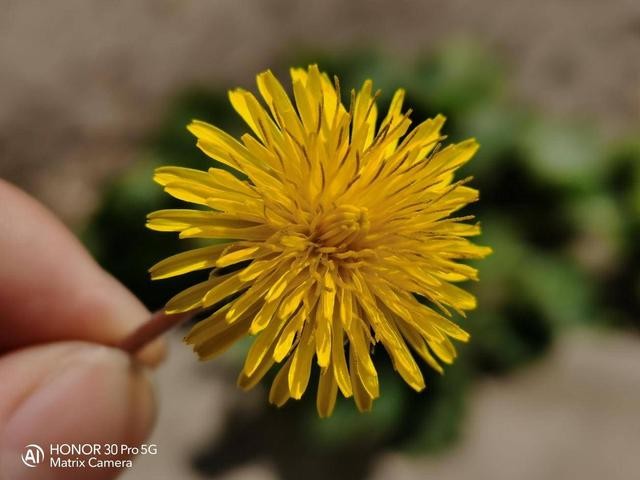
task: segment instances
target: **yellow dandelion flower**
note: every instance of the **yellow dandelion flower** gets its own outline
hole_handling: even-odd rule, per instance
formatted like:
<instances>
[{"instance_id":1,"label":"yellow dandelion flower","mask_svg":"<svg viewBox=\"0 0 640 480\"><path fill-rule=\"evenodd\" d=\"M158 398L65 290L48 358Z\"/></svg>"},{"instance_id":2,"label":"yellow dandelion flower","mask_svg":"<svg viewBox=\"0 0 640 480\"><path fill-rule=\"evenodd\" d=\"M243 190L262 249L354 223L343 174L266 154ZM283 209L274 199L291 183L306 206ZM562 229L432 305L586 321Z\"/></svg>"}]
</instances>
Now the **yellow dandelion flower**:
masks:
<instances>
[{"instance_id":1,"label":"yellow dandelion flower","mask_svg":"<svg viewBox=\"0 0 640 480\"><path fill-rule=\"evenodd\" d=\"M229 92L230 102L254 134L243 134L239 141L213 125L195 120L188 127L203 152L235 172L214 167L206 171L177 167L158 167L154 178L168 194L207 209L177 209L156 211L147 216L149 229L180 233L180 238L224 239L228 242L176 254L149 269L154 280L212 267L210 278L176 295L166 305L167 314L212 308L212 315L196 324L185 338L202 360L213 358L247 335L255 336L237 383L246 390L255 386L275 363L283 363L272 384L268 400L281 407L289 398L300 399L307 387L314 359L320 369L317 402L318 413L323 417L331 415L338 391L354 400L359 410L368 411L379 394L378 376L370 352L381 342L400 376L417 392L426 384L410 348L435 370L443 372L439 362L452 363L457 354L451 340L467 341L470 336L450 319L452 310L462 315L476 305L475 297L453 283L477 278L477 270L458 260L483 258L491 251L466 239L480 233L479 225L466 223L472 216L450 217L453 213L478 198L478 191L467 186L468 179L454 181L454 171L471 158L479 146L473 138L441 149L443 117L426 120L409 132L409 112L402 113L404 91L395 92L387 114L377 126L377 95L368 79L358 92L352 91L349 109L343 105L337 78L333 82L313 64L307 69L291 69L294 102L270 70L257 75L257 85L266 108L250 92L240 89Z\"/></svg>"}]
</instances>

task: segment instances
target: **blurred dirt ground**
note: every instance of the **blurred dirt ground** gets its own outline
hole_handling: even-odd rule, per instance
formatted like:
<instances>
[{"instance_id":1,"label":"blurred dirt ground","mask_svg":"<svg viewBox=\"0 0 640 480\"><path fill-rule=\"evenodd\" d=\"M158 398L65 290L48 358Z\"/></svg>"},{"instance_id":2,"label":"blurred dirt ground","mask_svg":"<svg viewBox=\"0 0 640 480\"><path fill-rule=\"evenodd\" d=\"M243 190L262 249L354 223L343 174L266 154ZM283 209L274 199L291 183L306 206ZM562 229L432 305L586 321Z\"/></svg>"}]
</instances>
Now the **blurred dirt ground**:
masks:
<instances>
[{"instance_id":1,"label":"blurred dirt ground","mask_svg":"<svg viewBox=\"0 0 640 480\"><path fill-rule=\"evenodd\" d=\"M219 0L215 1L139 0L135 2L0 0L0 176L14 182L42 200L71 226L79 226L96 205L102 184L136 159L146 136L176 92L194 84L234 86L252 84L253 74L280 61L292 48L337 49L370 44L407 60L453 37L471 38L501 55L510 67L514 95L546 114L593 119L607 134L630 132L640 124L640 3L636 0L544 0L537 2L518 0L367 1ZM379 460L374 479L462 478L493 479L636 479L639 471L640 418L636 410L640 402L640 342L620 334L607 336L578 333L559 341L550 357L511 378L482 383L476 390L462 442L446 454L427 458L412 458L391 453ZM153 441L159 444L160 456L142 458L124 479L198 479L189 469L190 453L221 425L228 406L242 398L230 383L207 374L212 367L198 364L186 347L175 345L173 356L157 375L162 411ZM230 479L275 479L269 466L260 459L226 476Z\"/></svg>"},{"instance_id":2,"label":"blurred dirt ground","mask_svg":"<svg viewBox=\"0 0 640 480\"><path fill-rule=\"evenodd\" d=\"M428 478L443 480L460 480L470 478L481 480L569 480L631 480L637 478L640 462L637 451L640 440L640 417L637 412L640 401L640 341L621 334L608 334L582 331L561 338L547 357L512 376L480 382L474 389L460 442L444 453L425 457L405 455L391 452L380 458L373 469L372 480L416 480ZM171 337L172 354L170 360L159 372L157 380L161 405L158 426L150 441L159 444L159 455L139 458L134 469L123 476L123 480L149 479L160 480L196 480L204 478L189 469L194 452L210 441L211 432L219 430L230 407L237 402L265 402L266 392L260 389L248 395L237 391L232 383L215 375L216 365L196 362L192 353L180 341L179 334ZM278 480L266 459L256 458L254 462L215 478L223 480Z\"/></svg>"},{"instance_id":3,"label":"blurred dirt ground","mask_svg":"<svg viewBox=\"0 0 640 480\"><path fill-rule=\"evenodd\" d=\"M305 47L330 51L368 45L410 60L417 52L428 51L446 40L457 37L470 38L496 52L510 64L515 94L546 114L593 118L606 132L621 132L640 124L640 3L636 0L546 0L531 2L522 0L358 1L228 0L139 0L134 2L2 0L0 8L0 175L30 190L72 224L78 224L94 206L103 180L135 159L140 144L175 92L193 84L252 85L255 73L275 64L291 51Z\"/></svg>"}]
</instances>

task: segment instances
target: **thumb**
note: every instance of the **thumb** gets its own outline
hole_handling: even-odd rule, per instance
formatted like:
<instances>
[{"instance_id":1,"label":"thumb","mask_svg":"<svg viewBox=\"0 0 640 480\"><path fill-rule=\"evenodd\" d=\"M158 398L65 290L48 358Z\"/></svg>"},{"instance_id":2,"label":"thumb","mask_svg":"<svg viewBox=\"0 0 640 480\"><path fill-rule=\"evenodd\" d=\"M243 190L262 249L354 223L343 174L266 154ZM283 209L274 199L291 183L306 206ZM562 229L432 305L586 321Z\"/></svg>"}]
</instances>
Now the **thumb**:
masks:
<instances>
[{"instance_id":1,"label":"thumb","mask_svg":"<svg viewBox=\"0 0 640 480\"><path fill-rule=\"evenodd\" d=\"M61 342L17 351L0 358L0 372L3 394L0 398L0 478L4 480L81 478L89 480L115 478L119 469L92 468L86 463L91 455L71 455L63 458L79 458L85 460L85 467L71 469L50 467L50 444L98 444L102 446L102 458L126 460L126 455L105 455L105 444L139 445L147 437L154 419L155 409L151 386L142 367L131 360L129 356L116 349L83 342ZM34 468L27 467L20 458L28 444L37 444L44 450L44 460Z\"/></svg>"}]
</instances>

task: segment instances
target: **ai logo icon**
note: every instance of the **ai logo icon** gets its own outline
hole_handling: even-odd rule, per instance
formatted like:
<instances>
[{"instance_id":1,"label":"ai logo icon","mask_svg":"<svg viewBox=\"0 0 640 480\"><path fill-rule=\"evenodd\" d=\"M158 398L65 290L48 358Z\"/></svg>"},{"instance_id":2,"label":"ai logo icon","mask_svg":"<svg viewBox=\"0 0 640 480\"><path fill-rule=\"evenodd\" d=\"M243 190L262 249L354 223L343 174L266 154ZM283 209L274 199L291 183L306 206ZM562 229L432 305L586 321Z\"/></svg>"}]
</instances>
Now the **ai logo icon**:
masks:
<instances>
[{"instance_id":1,"label":"ai logo icon","mask_svg":"<svg viewBox=\"0 0 640 480\"><path fill-rule=\"evenodd\" d=\"M25 447L25 452L21 456L21 460L26 466L31 468L35 467L39 464L44 460L44 453L43 449L39 446L35 444L30 444Z\"/></svg>"}]
</instances>

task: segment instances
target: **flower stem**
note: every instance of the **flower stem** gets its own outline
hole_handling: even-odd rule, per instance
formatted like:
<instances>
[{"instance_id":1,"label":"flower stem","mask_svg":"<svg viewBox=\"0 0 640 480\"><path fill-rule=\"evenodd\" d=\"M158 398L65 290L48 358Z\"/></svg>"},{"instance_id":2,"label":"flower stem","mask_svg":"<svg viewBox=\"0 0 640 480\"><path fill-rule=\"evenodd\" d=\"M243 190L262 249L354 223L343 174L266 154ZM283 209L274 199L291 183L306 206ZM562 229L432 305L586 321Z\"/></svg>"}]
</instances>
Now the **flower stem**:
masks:
<instances>
[{"instance_id":1,"label":"flower stem","mask_svg":"<svg viewBox=\"0 0 640 480\"><path fill-rule=\"evenodd\" d=\"M119 343L117 347L131 354L134 354L172 328L183 322L192 318L198 311L192 311L175 314L166 314L162 308L152 314L147 321L142 324Z\"/></svg>"}]
</instances>

